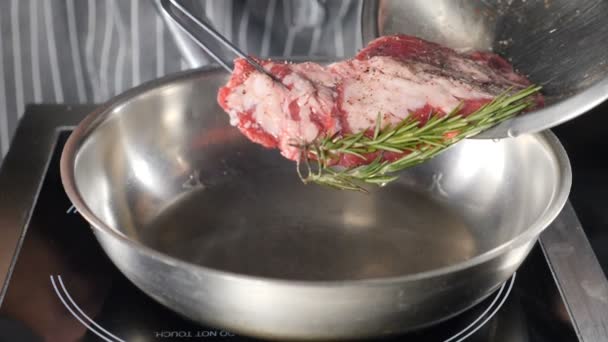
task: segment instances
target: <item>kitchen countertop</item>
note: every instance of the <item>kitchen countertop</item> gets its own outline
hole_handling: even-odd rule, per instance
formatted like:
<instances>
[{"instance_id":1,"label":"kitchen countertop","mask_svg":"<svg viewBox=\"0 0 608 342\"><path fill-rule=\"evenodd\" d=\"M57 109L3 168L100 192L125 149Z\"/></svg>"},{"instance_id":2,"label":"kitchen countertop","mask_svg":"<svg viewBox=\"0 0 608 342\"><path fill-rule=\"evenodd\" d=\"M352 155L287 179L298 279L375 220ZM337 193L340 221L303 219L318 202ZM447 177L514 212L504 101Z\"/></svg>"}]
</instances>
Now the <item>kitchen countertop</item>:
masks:
<instances>
[{"instance_id":1,"label":"kitchen countertop","mask_svg":"<svg viewBox=\"0 0 608 342\"><path fill-rule=\"evenodd\" d=\"M608 275L608 219L608 131L608 101L588 113L551 130L558 136L566 151L571 161L573 176L573 183L570 197L570 201L581 223L599 261L604 271Z\"/></svg>"}]
</instances>

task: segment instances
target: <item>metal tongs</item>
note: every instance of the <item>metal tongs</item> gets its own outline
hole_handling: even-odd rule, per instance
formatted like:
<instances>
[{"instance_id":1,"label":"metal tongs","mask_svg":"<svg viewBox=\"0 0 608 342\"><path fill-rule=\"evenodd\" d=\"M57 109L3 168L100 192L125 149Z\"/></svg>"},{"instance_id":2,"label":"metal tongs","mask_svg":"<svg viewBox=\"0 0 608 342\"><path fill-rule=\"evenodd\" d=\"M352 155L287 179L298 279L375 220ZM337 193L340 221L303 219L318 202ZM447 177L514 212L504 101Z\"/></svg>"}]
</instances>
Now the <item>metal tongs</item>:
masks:
<instances>
[{"instance_id":1,"label":"metal tongs","mask_svg":"<svg viewBox=\"0 0 608 342\"><path fill-rule=\"evenodd\" d=\"M176 0L159 0L163 10L174 23L179 27L199 46L221 66L231 74L234 68L233 62L223 57L216 47L212 47L212 41L209 41L209 36L214 42L218 42L236 55L244 59L257 70L267 75L281 86L285 86L279 79L267 70L255 60L247 55L221 34L208 24L195 17Z\"/></svg>"}]
</instances>

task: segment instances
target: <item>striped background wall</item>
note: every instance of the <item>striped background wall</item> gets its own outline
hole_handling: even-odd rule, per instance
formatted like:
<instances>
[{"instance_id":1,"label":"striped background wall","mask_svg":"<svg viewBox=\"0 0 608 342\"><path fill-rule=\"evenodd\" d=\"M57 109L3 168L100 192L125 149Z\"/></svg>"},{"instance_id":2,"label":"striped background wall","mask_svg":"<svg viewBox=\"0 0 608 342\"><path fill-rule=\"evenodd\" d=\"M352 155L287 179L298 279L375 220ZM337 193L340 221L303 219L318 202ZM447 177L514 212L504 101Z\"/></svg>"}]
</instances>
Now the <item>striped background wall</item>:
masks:
<instances>
[{"instance_id":1,"label":"striped background wall","mask_svg":"<svg viewBox=\"0 0 608 342\"><path fill-rule=\"evenodd\" d=\"M0 160L8 150L12 136L27 103L98 103L143 82L189 68L175 44L170 32L158 13L153 0L2 0L0 4ZM188 5L197 16L209 18L218 29L248 53L264 56L302 56L311 55L336 57L351 56L359 48L358 5L357 0L338 0L317 1L325 6L327 19L321 25L311 26L305 12L298 6L298 0L187 0Z\"/></svg>"}]
</instances>

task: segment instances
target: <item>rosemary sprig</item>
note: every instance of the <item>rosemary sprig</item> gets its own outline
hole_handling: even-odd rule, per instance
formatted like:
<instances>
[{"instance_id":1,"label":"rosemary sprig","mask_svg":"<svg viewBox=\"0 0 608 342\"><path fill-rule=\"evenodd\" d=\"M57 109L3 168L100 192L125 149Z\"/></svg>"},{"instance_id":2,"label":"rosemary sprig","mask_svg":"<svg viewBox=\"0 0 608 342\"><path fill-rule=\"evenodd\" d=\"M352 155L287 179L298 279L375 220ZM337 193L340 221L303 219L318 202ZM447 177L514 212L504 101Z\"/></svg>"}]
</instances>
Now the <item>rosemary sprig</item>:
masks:
<instances>
[{"instance_id":1,"label":"rosemary sprig","mask_svg":"<svg viewBox=\"0 0 608 342\"><path fill-rule=\"evenodd\" d=\"M473 113L464 117L460 113L461 105L446 115L437 115L432 112L429 119L422 127L414 115L410 115L398 124L382 128L380 112L372 135L362 131L356 134L334 135L321 138L310 144L300 146L301 157L305 170L305 175L301 170L303 166L299 161L297 168L298 174L304 183L315 183L345 190L365 191L363 184L373 184L382 186L397 179L396 172L419 164L430 159L461 140L475 135L497 124L514 116L532 104L530 96L542 89L538 86L531 86L511 95L506 91ZM377 156L371 163L351 168L333 167L343 153L367 160L365 156L376 152ZM387 152L408 153L398 159L391 161L384 160L383 154Z\"/></svg>"}]
</instances>

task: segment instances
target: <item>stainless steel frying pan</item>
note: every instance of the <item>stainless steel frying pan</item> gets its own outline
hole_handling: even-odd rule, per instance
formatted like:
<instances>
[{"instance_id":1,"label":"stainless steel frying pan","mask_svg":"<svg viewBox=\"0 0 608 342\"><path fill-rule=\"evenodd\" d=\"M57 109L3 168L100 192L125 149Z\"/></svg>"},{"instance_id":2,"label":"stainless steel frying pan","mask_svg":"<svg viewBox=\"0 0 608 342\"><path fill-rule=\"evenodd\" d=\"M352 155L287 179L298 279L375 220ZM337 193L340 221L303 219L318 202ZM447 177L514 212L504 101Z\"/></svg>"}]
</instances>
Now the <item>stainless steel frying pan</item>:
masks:
<instances>
[{"instance_id":1,"label":"stainless steel frying pan","mask_svg":"<svg viewBox=\"0 0 608 342\"><path fill-rule=\"evenodd\" d=\"M570 191L571 175L568 158L556 138L548 132L495 141L485 139L462 141L431 161L404 172L399 181L366 194L335 190L300 183L292 162L243 138L216 103L217 89L229 78L222 69L208 68L177 74L130 90L91 113L71 135L62 154L61 175L66 192L116 266L140 289L167 307L195 321L247 335L278 339L349 339L387 335L429 326L459 313L484 299L516 271L541 233L559 213Z\"/></svg>"}]
</instances>

